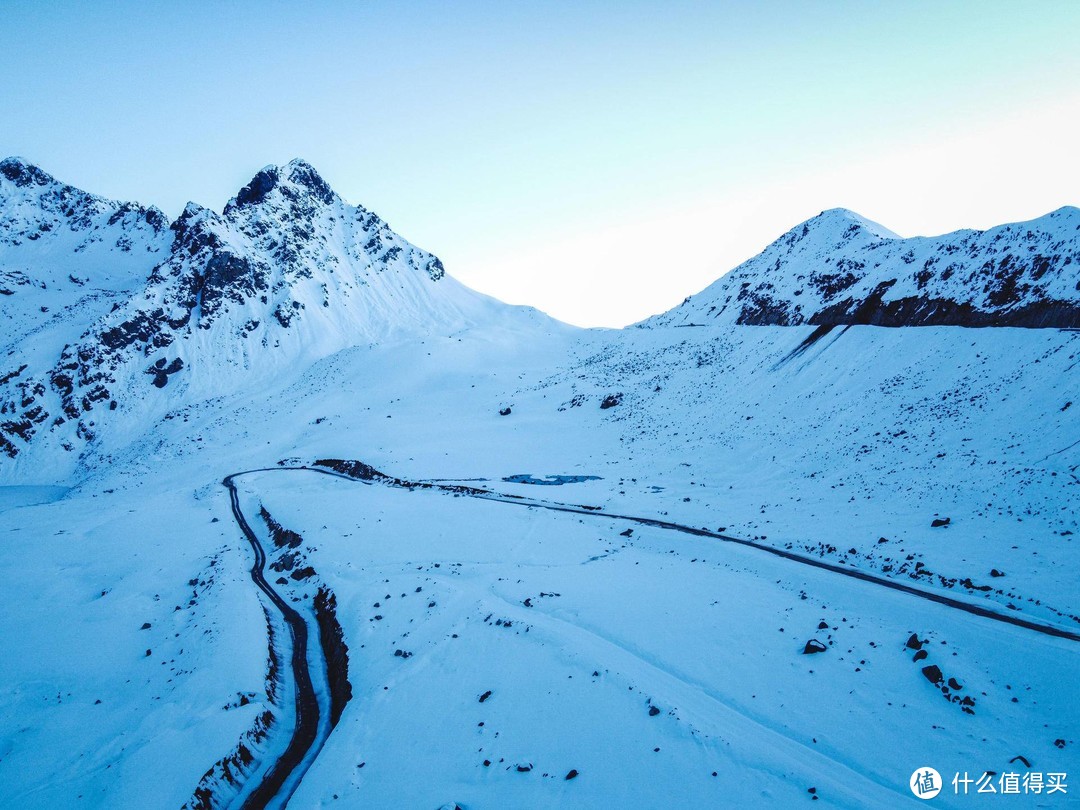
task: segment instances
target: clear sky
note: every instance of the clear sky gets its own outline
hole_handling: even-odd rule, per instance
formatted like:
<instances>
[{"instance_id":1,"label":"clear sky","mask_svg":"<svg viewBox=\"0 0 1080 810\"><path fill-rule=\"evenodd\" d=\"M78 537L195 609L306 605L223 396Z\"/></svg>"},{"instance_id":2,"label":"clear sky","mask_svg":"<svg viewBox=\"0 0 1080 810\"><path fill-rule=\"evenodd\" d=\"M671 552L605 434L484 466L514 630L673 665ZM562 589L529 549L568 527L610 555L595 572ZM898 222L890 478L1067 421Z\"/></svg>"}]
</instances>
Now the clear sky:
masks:
<instances>
[{"instance_id":1,"label":"clear sky","mask_svg":"<svg viewBox=\"0 0 1080 810\"><path fill-rule=\"evenodd\" d=\"M1033 218L1066 204L1080 205L1080 2L951 2L540 2L86 3L0 1L0 154L20 154L65 181L107 196L155 204L175 216L189 198L218 209L262 166L303 156L348 200L375 210L406 238L442 257L450 273L477 289L514 303L528 303L579 325L622 325L677 304L805 218L836 205L851 208L905 236Z\"/></svg>"}]
</instances>

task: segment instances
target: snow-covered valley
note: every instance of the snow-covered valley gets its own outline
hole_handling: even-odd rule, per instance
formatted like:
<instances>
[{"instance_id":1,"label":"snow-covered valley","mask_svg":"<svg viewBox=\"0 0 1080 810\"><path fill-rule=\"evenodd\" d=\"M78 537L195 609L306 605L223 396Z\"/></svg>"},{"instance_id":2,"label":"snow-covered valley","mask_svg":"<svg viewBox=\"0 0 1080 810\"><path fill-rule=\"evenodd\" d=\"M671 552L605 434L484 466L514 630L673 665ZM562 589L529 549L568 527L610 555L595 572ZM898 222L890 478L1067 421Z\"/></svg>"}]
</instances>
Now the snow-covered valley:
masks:
<instances>
[{"instance_id":1,"label":"snow-covered valley","mask_svg":"<svg viewBox=\"0 0 1080 810\"><path fill-rule=\"evenodd\" d=\"M9 577L0 605L8 651L0 663L0 802L3 807L210 807L242 805L287 749L297 724L289 629L250 576L254 556L221 481L239 472L236 502L266 554L266 582L312 627L307 656L319 702L318 740L290 782L289 807L645 807L798 804L876 808L916 801L907 782L917 766L962 773L1076 772L1080 742L1080 591L1079 333L1072 321L1080 286L1080 223L1074 208L991 233L906 241L832 211L797 229L681 307L625 330L581 330L471 292L366 210L344 204L305 163L265 169L220 213L190 207L170 229L146 228L142 272L118 269L99 284L110 305L84 304L56 267L6 239L0 257L3 279L47 265L48 275L1 298L6 323L0 379L0 559ZM1022 620L1023 627L732 542L607 516L623 515L708 530ZM4 161L0 200L7 236L28 232L28 189L62 194L22 162ZM993 255L992 274L906 281L934 252L981 267ZM347 480L302 469L324 459L359 460L392 479ZM839 290L810 278L824 258L863 265ZM932 325L885 326L870 312L930 312ZM973 311L992 318L1040 318L1039 328L962 325ZM1066 807L1070 795L1013 796L1015 802ZM64 229L135 227L121 216L111 227L72 216ZM935 801L958 806L982 797L954 795L950 784ZM532 501L573 506L571 512L528 507ZM852 252L894 257L875 267Z\"/></svg>"}]
</instances>

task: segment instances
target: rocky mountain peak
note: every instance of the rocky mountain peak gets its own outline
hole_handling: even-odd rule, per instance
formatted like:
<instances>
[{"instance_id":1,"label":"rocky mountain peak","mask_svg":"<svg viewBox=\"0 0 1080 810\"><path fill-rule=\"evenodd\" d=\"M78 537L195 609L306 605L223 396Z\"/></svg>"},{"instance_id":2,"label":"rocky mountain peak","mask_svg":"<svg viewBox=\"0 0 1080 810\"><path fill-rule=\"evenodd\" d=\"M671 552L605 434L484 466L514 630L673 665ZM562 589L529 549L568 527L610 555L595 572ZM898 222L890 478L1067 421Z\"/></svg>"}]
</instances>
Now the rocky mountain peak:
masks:
<instances>
[{"instance_id":1,"label":"rocky mountain peak","mask_svg":"<svg viewBox=\"0 0 1080 810\"><path fill-rule=\"evenodd\" d=\"M11 156L0 161L0 174L17 187L25 187L31 185L44 186L58 182L53 177L34 165L19 156Z\"/></svg>"},{"instance_id":2,"label":"rocky mountain peak","mask_svg":"<svg viewBox=\"0 0 1080 810\"><path fill-rule=\"evenodd\" d=\"M173 224L173 229L176 230L178 224L189 222L195 217L206 212L211 212L211 210L195 202L189 201L186 204L181 214Z\"/></svg>"},{"instance_id":3,"label":"rocky mountain peak","mask_svg":"<svg viewBox=\"0 0 1080 810\"><path fill-rule=\"evenodd\" d=\"M292 208L302 208L305 202L314 202L329 206L338 198L328 184L308 162L295 158L283 167L272 165L264 167L227 204L223 213L227 216L248 207L256 206L277 196Z\"/></svg>"},{"instance_id":4,"label":"rocky mountain peak","mask_svg":"<svg viewBox=\"0 0 1080 810\"><path fill-rule=\"evenodd\" d=\"M894 232L846 208L831 208L791 229L772 244L764 251L790 254L806 252L833 252L850 248L855 245L866 246L886 240L900 238Z\"/></svg>"},{"instance_id":5,"label":"rocky mountain peak","mask_svg":"<svg viewBox=\"0 0 1080 810\"><path fill-rule=\"evenodd\" d=\"M881 225L849 209L837 207L825 210L804 224L811 229L817 229L833 231L839 231L843 234L853 235L857 233L864 233L874 238L881 239L893 239L900 238L897 234Z\"/></svg>"}]
</instances>

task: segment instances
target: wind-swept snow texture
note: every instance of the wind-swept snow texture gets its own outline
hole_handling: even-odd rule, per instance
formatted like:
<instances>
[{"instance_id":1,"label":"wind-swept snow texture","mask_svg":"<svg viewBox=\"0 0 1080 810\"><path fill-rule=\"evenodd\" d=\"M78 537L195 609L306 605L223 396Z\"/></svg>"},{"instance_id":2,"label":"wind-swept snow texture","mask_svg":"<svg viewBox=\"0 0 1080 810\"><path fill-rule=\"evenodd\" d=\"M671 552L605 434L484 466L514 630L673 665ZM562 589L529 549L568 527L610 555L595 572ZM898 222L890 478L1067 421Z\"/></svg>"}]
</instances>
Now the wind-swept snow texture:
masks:
<instances>
[{"instance_id":1,"label":"wind-swept snow texture","mask_svg":"<svg viewBox=\"0 0 1080 810\"><path fill-rule=\"evenodd\" d=\"M346 204L302 161L263 170L219 214L193 205L171 225L151 209L105 201L62 185L24 161L0 162L0 263L5 344L0 366L0 562L7 576L0 608L7 648L0 660L0 807L235 807L280 762L297 724L288 629L250 577L254 549L234 522L225 476L272 467L238 478L238 502L266 552L265 580L311 627L307 662L329 736L306 763L288 806L521 808L777 806L891 807L915 801L907 782L917 766L976 775L1080 771L1080 644L1067 637L1080 631L1080 440L1077 212L1068 208L1029 223L926 239L902 239L848 212L826 211L680 307L627 330L578 330L465 289L367 210ZM601 511L702 528L1064 631L1060 639L734 543L602 516ZM295 468L323 459L357 459L361 482ZM1019 806L1069 806L1071 793L997 798ZM966 802L947 784L935 804L966 807ZM571 513L521 506L525 499L573 506ZM502 493L509 503L470 497L471 487Z\"/></svg>"}]
</instances>

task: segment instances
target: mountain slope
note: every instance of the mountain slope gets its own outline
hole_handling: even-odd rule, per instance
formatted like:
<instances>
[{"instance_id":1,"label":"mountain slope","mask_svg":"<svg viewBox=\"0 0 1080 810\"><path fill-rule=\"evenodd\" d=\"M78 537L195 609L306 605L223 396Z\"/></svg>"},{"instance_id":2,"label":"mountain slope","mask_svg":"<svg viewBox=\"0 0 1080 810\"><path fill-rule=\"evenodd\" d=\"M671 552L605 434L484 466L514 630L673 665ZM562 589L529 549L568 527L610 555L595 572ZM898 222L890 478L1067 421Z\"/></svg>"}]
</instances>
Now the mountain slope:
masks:
<instances>
[{"instance_id":1,"label":"mountain slope","mask_svg":"<svg viewBox=\"0 0 1080 810\"><path fill-rule=\"evenodd\" d=\"M64 184L18 157L0 160L0 295L4 304L0 312L0 353L12 352L15 341L21 341L67 309L83 310L83 317L104 314L118 294L129 292L143 281L168 247L170 239L167 217L158 209L104 199Z\"/></svg>"},{"instance_id":2,"label":"mountain slope","mask_svg":"<svg viewBox=\"0 0 1080 810\"><path fill-rule=\"evenodd\" d=\"M986 231L965 230L936 237L902 238L846 209L830 209L790 231L758 254L673 310L642 322L645 326L714 323L793 325L865 324L887 326L961 325L965 326L1080 327L1080 208L1066 207L1030 222L1002 225Z\"/></svg>"},{"instance_id":3,"label":"mountain slope","mask_svg":"<svg viewBox=\"0 0 1080 810\"><path fill-rule=\"evenodd\" d=\"M281 383L280 378L345 347L431 334L449 334L475 323L515 323L527 328L553 322L531 309L505 306L448 278L439 259L404 240L374 213L342 201L308 163L296 160L283 167L267 166L226 205L221 215L191 203L169 229L167 250L161 250L161 239L148 243L165 255L142 266L148 273L140 288L60 346L48 345L28 359L22 349L0 369L0 451L14 459L35 441L72 455L110 430L130 438L179 405L260 385ZM24 243L13 240L11 255L32 264L37 255L25 256ZM105 204L86 194L84 206L106 216ZM20 164L27 184L36 184L39 170ZM31 199L19 203L31 213L47 208ZM109 215L123 226L128 214ZM104 240L95 231L87 243Z\"/></svg>"},{"instance_id":4,"label":"mountain slope","mask_svg":"<svg viewBox=\"0 0 1080 810\"><path fill-rule=\"evenodd\" d=\"M0 380L24 364L34 368L54 361L61 349L136 290L166 253L171 241L166 215L156 209L104 199L60 182L19 157L0 160L0 359Z\"/></svg>"}]
</instances>

